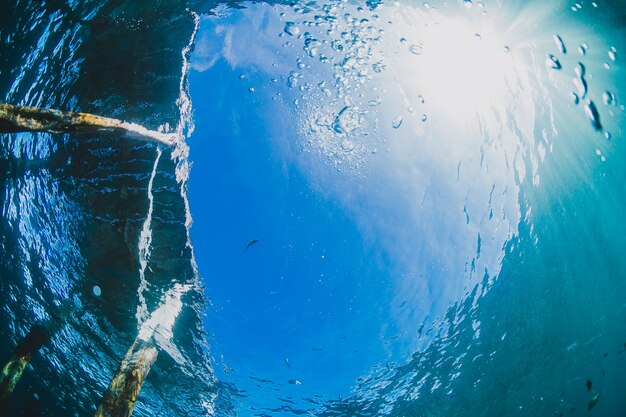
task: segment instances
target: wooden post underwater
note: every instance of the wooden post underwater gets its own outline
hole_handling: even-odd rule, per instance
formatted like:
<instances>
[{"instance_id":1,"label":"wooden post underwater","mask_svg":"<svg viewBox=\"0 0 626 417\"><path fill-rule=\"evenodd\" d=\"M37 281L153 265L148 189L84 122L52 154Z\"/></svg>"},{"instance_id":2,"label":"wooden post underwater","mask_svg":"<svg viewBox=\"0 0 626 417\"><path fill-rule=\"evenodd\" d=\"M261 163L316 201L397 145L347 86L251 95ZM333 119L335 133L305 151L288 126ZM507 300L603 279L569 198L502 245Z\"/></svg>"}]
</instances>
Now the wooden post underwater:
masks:
<instances>
[{"instance_id":1,"label":"wooden post underwater","mask_svg":"<svg viewBox=\"0 0 626 417\"><path fill-rule=\"evenodd\" d=\"M11 395L34 354L36 354L43 345L50 341L53 335L50 329L42 325L35 325L19 343L13 352L10 358L3 368L0 377L0 416L8 399Z\"/></svg>"},{"instance_id":2,"label":"wooden post underwater","mask_svg":"<svg viewBox=\"0 0 626 417\"><path fill-rule=\"evenodd\" d=\"M166 133L150 130L138 124L126 122L118 119L109 118L86 113L81 113L27 106L16 106L8 104L0 104L0 133L35 132L66 133L86 134L93 135L119 136L153 142L172 147L178 139L179 135L172 133Z\"/></svg>"},{"instance_id":3,"label":"wooden post underwater","mask_svg":"<svg viewBox=\"0 0 626 417\"><path fill-rule=\"evenodd\" d=\"M60 307L60 309L52 314L48 320L42 323L34 324L24 338L17 345L8 361L4 366L0 375L0 416L3 416L3 409L31 360L33 356L59 332L65 325L70 317L78 312L75 303L69 302Z\"/></svg>"},{"instance_id":4,"label":"wooden post underwater","mask_svg":"<svg viewBox=\"0 0 626 417\"><path fill-rule=\"evenodd\" d=\"M135 404L143 383L151 368L157 358L158 352L156 347L152 339L148 341L137 339L130 348L123 359L105 394L95 414L96 417L131 417Z\"/></svg>"},{"instance_id":5,"label":"wooden post underwater","mask_svg":"<svg viewBox=\"0 0 626 417\"><path fill-rule=\"evenodd\" d=\"M163 302L139 327L139 334L121 362L96 412L95 417L131 417L138 395L147 376L158 355L157 343L161 349L163 341L170 341L173 337L173 328L176 320L182 309L181 297L189 290L190 286L176 283L163 297Z\"/></svg>"}]
</instances>

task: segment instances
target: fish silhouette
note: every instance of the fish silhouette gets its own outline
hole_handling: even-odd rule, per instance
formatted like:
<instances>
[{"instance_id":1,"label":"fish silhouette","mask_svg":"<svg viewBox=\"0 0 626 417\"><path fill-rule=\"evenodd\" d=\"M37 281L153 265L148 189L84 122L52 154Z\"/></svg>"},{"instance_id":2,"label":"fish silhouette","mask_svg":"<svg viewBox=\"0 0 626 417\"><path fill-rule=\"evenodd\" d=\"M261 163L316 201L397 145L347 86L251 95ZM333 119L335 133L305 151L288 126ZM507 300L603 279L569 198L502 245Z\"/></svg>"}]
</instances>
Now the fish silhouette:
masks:
<instances>
[{"instance_id":1,"label":"fish silhouette","mask_svg":"<svg viewBox=\"0 0 626 417\"><path fill-rule=\"evenodd\" d=\"M247 245L244 251L244 253L247 253L248 249L259 242L259 240L257 239L252 239Z\"/></svg>"}]
</instances>

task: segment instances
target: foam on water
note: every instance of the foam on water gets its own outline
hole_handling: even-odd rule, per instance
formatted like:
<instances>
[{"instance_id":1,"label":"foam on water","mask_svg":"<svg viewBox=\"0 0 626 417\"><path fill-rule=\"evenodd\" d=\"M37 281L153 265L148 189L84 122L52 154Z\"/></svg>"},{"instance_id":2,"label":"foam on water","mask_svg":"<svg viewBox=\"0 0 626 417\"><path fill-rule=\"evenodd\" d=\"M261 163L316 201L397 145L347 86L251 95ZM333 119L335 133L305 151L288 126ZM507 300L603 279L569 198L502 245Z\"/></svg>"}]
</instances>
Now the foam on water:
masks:
<instances>
[{"instance_id":1,"label":"foam on water","mask_svg":"<svg viewBox=\"0 0 626 417\"><path fill-rule=\"evenodd\" d=\"M158 164L162 154L162 150L157 147L156 156L148 185L147 193L148 199L148 211L140 233L138 245L140 269L139 271L140 279L138 290L138 295L139 303L136 314L138 330L140 329L144 322L148 317L148 310L145 297L144 292L148 290L148 283L145 276L146 270L148 266L151 248L152 238L152 230L151 230L154 205L153 187L154 179L156 175Z\"/></svg>"}]
</instances>

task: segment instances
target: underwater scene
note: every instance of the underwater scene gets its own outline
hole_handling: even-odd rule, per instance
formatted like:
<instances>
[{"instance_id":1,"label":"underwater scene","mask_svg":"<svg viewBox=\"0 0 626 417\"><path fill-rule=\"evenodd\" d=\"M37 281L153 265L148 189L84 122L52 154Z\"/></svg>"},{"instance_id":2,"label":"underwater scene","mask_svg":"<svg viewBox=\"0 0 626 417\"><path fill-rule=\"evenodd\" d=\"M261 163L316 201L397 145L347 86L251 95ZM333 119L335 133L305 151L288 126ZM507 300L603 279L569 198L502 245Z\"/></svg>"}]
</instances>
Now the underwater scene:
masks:
<instances>
[{"instance_id":1,"label":"underwater scene","mask_svg":"<svg viewBox=\"0 0 626 417\"><path fill-rule=\"evenodd\" d=\"M449 0L305 0L301 1L125 0L0 0L0 416L240 416L245 417L626 416L626 149L624 123L626 96L626 0Z\"/></svg>"}]
</instances>

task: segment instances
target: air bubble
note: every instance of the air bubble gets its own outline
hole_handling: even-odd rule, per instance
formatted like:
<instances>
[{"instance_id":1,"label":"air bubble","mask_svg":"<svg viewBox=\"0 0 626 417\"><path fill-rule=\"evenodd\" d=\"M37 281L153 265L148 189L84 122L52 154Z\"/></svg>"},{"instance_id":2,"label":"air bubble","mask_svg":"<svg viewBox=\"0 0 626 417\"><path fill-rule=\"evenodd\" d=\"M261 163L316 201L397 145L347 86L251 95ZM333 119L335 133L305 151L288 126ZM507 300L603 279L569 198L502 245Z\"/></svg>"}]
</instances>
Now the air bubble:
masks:
<instances>
[{"instance_id":1,"label":"air bubble","mask_svg":"<svg viewBox=\"0 0 626 417\"><path fill-rule=\"evenodd\" d=\"M593 128L598 131L602 129L602 126L600 121L600 117L596 106L593 101L589 100L585 108L585 112Z\"/></svg>"},{"instance_id":2,"label":"air bubble","mask_svg":"<svg viewBox=\"0 0 626 417\"><path fill-rule=\"evenodd\" d=\"M298 28L294 22L285 22L284 32L292 36L296 36L300 33L300 29Z\"/></svg>"},{"instance_id":3,"label":"air bubble","mask_svg":"<svg viewBox=\"0 0 626 417\"><path fill-rule=\"evenodd\" d=\"M342 140L341 145L341 147L344 151L348 152L352 152L350 151L354 150L354 145L352 141L348 140Z\"/></svg>"},{"instance_id":4,"label":"air bubble","mask_svg":"<svg viewBox=\"0 0 626 417\"><path fill-rule=\"evenodd\" d=\"M552 36L555 43L559 49L561 53L566 54L567 52L565 45L562 38L557 34L556 34Z\"/></svg>"},{"instance_id":5,"label":"air bubble","mask_svg":"<svg viewBox=\"0 0 626 417\"><path fill-rule=\"evenodd\" d=\"M419 44L413 44L409 46L409 51L414 54L417 55L421 55L423 51L423 47Z\"/></svg>"},{"instance_id":6,"label":"air bubble","mask_svg":"<svg viewBox=\"0 0 626 417\"><path fill-rule=\"evenodd\" d=\"M583 99L586 97L588 89L588 85L584 77L580 76L573 79L574 84L576 87L580 98Z\"/></svg>"},{"instance_id":7,"label":"air bubble","mask_svg":"<svg viewBox=\"0 0 626 417\"><path fill-rule=\"evenodd\" d=\"M546 65L547 67L552 69L559 70L563 67L562 66L558 59L554 55L550 54L546 60Z\"/></svg>"},{"instance_id":8,"label":"air bubble","mask_svg":"<svg viewBox=\"0 0 626 417\"><path fill-rule=\"evenodd\" d=\"M603 94L603 101L605 105L614 105L615 103L615 95L611 92L607 90Z\"/></svg>"},{"instance_id":9,"label":"air bubble","mask_svg":"<svg viewBox=\"0 0 626 417\"><path fill-rule=\"evenodd\" d=\"M357 111L353 108L349 106L345 106L338 114L335 119L333 123L333 130L337 133L342 134L349 133L353 131L360 126L360 122Z\"/></svg>"}]
</instances>

